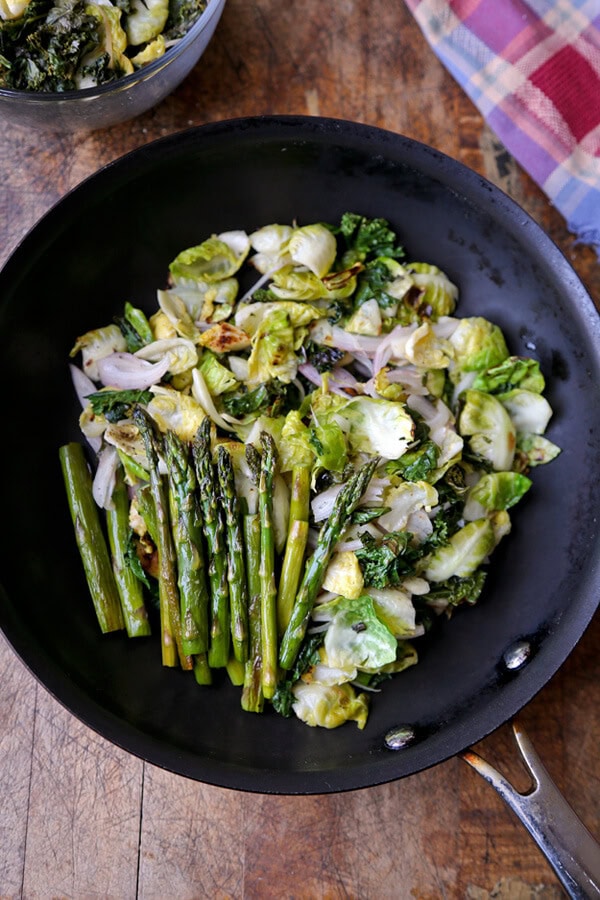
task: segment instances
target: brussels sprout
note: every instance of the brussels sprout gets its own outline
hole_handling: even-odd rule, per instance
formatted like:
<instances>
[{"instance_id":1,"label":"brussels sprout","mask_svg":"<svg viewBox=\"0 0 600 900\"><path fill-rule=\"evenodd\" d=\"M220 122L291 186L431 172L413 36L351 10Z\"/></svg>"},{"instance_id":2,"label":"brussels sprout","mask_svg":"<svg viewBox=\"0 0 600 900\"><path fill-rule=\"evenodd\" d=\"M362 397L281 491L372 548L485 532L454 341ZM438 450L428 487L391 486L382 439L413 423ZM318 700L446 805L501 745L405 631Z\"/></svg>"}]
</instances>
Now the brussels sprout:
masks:
<instances>
[{"instance_id":1,"label":"brussels sprout","mask_svg":"<svg viewBox=\"0 0 600 900\"><path fill-rule=\"evenodd\" d=\"M161 431L173 430L182 440L190 441L194 438L200 425L206 416L206 412L200 404L191 396L168 387L154 386L152 390L153 398L147 406L148 411L158 424Z\"/></svg>"},{"instance_id":2,"label":"brussels sprout","mask_svg":"<svg viewBox=\"0 0 600 900\"><path fill-rule=\"evenodd\" d=\"M287 249L294 263L306 267L319 278L323 278L330 270L336 257L337 245L335 238L330 229L323 225L317 223L299 228L294 231L288 242Z\"/></svg>"},{"instance_id":3,"label":"brussels sprout","mask_svg":"<svg viewBox=\"0 0 600 900\"><path fill-rule=\"evenodd\" d=\"M517 433L535 434L543 435L553 412L549 402L540 394L518 388L498 395L499 400L508 412L516 429Z\"/></svg>"},{"instance_id":4,"label":"brussels sprout","mask_svg":"<svg viewBox=\"0 0 600 900\"><path fill-rule=\"evenodd\" d=\"M435 488L425 481L405 481L396 486L392 486L385 492L383 501L386 506L390 507L390 511L382 515L378 521L379 525L388 531L397 532L405 529L410 515L415 512L422 509L429 511L438 504L438 494Z\"/></svg>"},{"instance_id":5,"label":"brussels sprout","mask_svg":"<svg viewBox=\"0 0 600 900\"><path fill-rule=\"evenodd\" d=\"M350 599L357 599L363 593L364 582L362 571L355 553L351 550L336 552L331 559L326 571L322 586L324 590L329 591Z\"/></svg>"},{"instance_id":6,"label":"brussels sprout","mask_svg":"<svg viewBox=\"0 0 600 900\"><path fill-rule=\"evenodd\" d=\"M222 279L229 278L236 273L244 261L250 248L250 244L244 232L230 232L209 238L201 244L182 251L170 264L169 269L174 279L189 279L211 283Z\"/></svg>"},{"instance_id":7,"label":"brussels sprout","mask_svg":"<svg viewBox=\"0 0 600 900\"><path fill-rule=\"evenodd\" d=\"M476 389L492 393L498 393L510 390L516 387L537 393L542 393L545 387L545 381L538 362L529 358L510 356L499 364L478 375L472 386Z\"/></svg>"},{"instance_id":8,"label":"brussels sprout","mask_svg":"<svg viewBox=\"0 0 600 900\"><path fill-rule=\"evenodd\" d=\"M322 622L330 622L325 633L324 645L329 665L342 668L354 667L363 671L371 671L395 660L397 641L388 628L381 622L376 613L374 603L370 596L364 595L354 599L340 597L318 606L313 611L313 619Z\"/></svg>"},{"instance_id":9,"label":"brussels sprout","mask_svg":"<svg viewBox=\"0 0 600 900\"><path fill-rule=\"evenodd\" d=\"M104 433L104 440L124 453L145 470L149 470L149 466L142 438L136 425L131 422L122 422L120 423L109 423Z\"/></svg>"},{"instance_id":10,"label":"brussels sprout","mask_svg":"<svg viewBox=\"0 0 600 900\"><path fill-rule=\"evenodd\" d=\"M316 474L322 469L338 474L342 473L348 461L348 446L345 434L337 420L320 422L316 421L310 429L310 441L316 456L315 472L313 474L313 482Z\"/></svg>"},{"instance_id":11,"label":"brussels sprout","mask_svg":"<svg viewBox=\"0 0 600 900\"><path fill-rule=\"evenodd\" d=\"M252 348L248 363L248 386L253 387L264 382L277 378L284 383L289 383L297 376L298 360L294 352L294 328L286 310L274 309L261 323L252 338Z\"/></svg>"},{"instance_id":12,"label":"brussels sprout","mask_svg":"<svg viewBox=\"0 0 600 900\"><path fill-rule=\"evenodd\" d=\"M100 380L97 364L99 360L105 358L115 352L125 352L128 348L124 337L117 325L111 324L88 332L78 338L70 353L72 359L80 350L82 354L82 368L85 374L94 381Z\"/></svg>"},{"instance_id":13,"label":"brussels sprout","mask_svg":"<svg viewBox=\"0 0 600 900\"><path fill-rule=\"evenodd\" d=\"M159 290L157 296L159 307L172 325L177 335L196 343L200 333L193 320L184 301L177 295L171 292Z\"/></svg>"},{"instance_id":14,"label":"brussels sprout","mask_svg":"<svg viewBox=\"0 0 600 900\"><path fill-rule=\"evenodd\" d=\"M464 526L451 537L448 543L440 547L421 561L421 573L428 581L443 582L454 576L465 577L472 575L491 552L496 544L496 540L492 524L488 518L482 518L468 523Z\"/></svg>"},{"instance_id":15,"label":"brussels sprout","mask_svg":"<svg viewBox=\"0 0 600 900\"><path fill-rule=\"evenodd\" d=\"M472 520L482 517L488 511L507 510L518 502L531 487L531 480L524 475L516 472L496 472L483 475L474 487L470 490L465 504L464 513L465 519Z\"/></svg>"},{"instance_id":16,"label":"brussels sprout","mask_svg":"<svg viewBox=\"0 0 600 900\"><path fill-rule=\"evenodd\" d=\"M368 595L373 601L376 615L396 638L403 638L414 636L416 627L416 612L409 596L404 592L395 588L382 588L368 587Z\"/></svg>"},{"instance_id":17,"label":"brussels sprout","mask_svg":"<svg viewBox=\"0 0 600 900\"><path fill-rule=\"evenodd\" d=\"M214 325L203 333L199 340L199 344L204 347L208 348L217 353L224 353L235 352L246 349L251 345L250 337L242 330L226 322L219 322Z\"/></svg>"},{"instance_id":18,"label":"brussels sprout","mask_svg":"<svg viewBox=\"0 0 600 900\"><path fill-rule=\"evenodd\" d=\"M464 404L458 419L458 429L461 435L470 436L469 445L476 455L488 461L496 471L509 471L512 467L516 445L516 430L511 418L501 402L492 395L477 390L467 390L464 395Z\"/></svg>"},{"instance_id":19,"label":"brussels sprout","mask_svg":"<svg viewBox=\"0 0 600 900\"><path fill-rule=\"evenodd\" d=\"M229 368L221 364L215 356L209 351L205 351L202 356L201 360L198 367L203 377L210 392L214 396L218 396L237 387L239 383Z\"/></svg>"},{"instance_id":20,"label":"brussels sprout","mask_svg":"<svg viewBox=\"0 0 600 900\"><path fill-rule=\"evenodd\" d=\"M382 367L375 375L373 381L375 389L378 395L384 399L396 401L406 399L406 388L400 383L390 381L389 377L390 367Z\"/></svg>"},{"instance_id":21,"label":"brussels sprout","mask_svg":"<svg viewBox=\"0 0 600 900\"><path fill-rule=\"evenodd\" d=\"M253 336L266 319L274 313L285 313L294 328L303 327L322 317L322 311L309 304L291 301L276 301L274 302L259 302L246 304L239 307L234 318L235 325L251 336Z\"/></svg>"},{"instance_id":22,"label":"brussels sprout","mask_svg":"<svg viewBox=\"0 0 600 900\"><path fill-rule=\"evenodd\" d=\"M412 262L407 267L415 286L419 287L423 292L420 304L431 308L431 316L434 320L442 316L449 316L455 311L458 294L458 288L452 283L444 272L434 265Z\"/></svg>"},{"instance_id":23,"label":"brussels sprout","mask_svg":"<svg viewBox=\"0 0 600 900\"><path fill-rule=\"evenodd\" d=\"M461 319L449 339L454 351L453 361L449 368L452 380L456 384L465 372L478 372L487 370L502 363L509 355L505 340L501 329L482 317L472 317Z\"/></svg>"},{"instance_id":24,"label":"brussels sprout","mask_svg":"<svg viewBox=\"0 0 600 900\"><path fill-rule=\"evenodd\" d=\"M385 292L391 297L397 300L402 300L410 289L415 283L412 277L406 268L395 260L388 257L379 257L378 261L384 264L388 270L390 280L385 283Z\"/></svg>"},{"instance_id":25,"label":"brussels sprout","mask_svg":"<svg viewBox=\"0 0 600 900\"><path fill-rule=\"evenodd\" d=\"M371 299L362 304L349 318L344 326L346 331L356 334L375 336L380 335L382 328L382 320L381 311L377 300Z\"/></svg>"},{"instance_id":26,"label":"brussels sprout","mask_svg":"<svg viewBox=\"0 0 600 900\"><path fill-rule=\"evenodd\" d=\"M453 347L447 340L440 338L436 335L429 322L424 322L416 328L408 339L405 346L405 355L408 361L421 368L434 369L446 369L453 354Z\"/></svg>"},{"instance_id":27,"label":"brussels sprout","mask_svg":"<svg viewBox=\"0 0 600 900\"><path fill-rule=\"evenodd\" d=\"M111 4L99 3L91 3L86 6L86 13L95 17L100 22L100 45L93 55L99 58L103 53L108 54L109 60L109 68L129 75L134 69L132 62L125 54L128 42L128 35L121 25L121 9ZM91 55L83 61L86 68L94 61ZM167 0L158 0L163 4Z\"/></svg>"},{"instance_id":28,"label":"brussels sprout","mask_svg":"<svg viewBox=\"0 0 600 900\"><path fill-rule=\"evenodd\" d=\"M168 0L130 0L130 10L126 17L125 29L129 43L134 46L140 45L153 40L162 32L166 24L169 13L169 5Z\"/></svg>"},{"instance_id":29,"label":"brussels sprout","mask_svg":"<svg viewBox=\"0 0 600 900\"><path fill-rule=\"evenodd\" d=\"M156 38L152 40L141 50L131 58L132 64L137 68L141 67L156 59L160 58L166 51L166 43L163 34L159 34Z\"/></svg>"},{"instance_id":30,"label":"brussels sprout","mask_svg":"<svg viewBox=\"0 0 600 900\"><path fill-rule=\"evenodd\" d=\"M542 436L534 434L517 434L517 455L520 465L524 468L545 464L556 458L561 453L561 448ZM514 462L517 463L517 457Z\"/></svg>"},{"instance_id":31,"label":"brussels sprout","mask_svg":"<svg viewBox=\"0 0 600 900\"><path fill-rule=\"evenodd\" d=\"M338 727L348 721L355 721L361 730L365 727L368 715L368 699L365 693L357 694L349 684L327 686L317 682L307 683L300 681L293 688L294 698L293 709L297 717L307 725L324 727L329 729Z\"/></svg>"},{"instance_id":32,"label":"brussels sprout","mask_svg":"<svg viewBox=\"0 0 600 900\"><path fill-rule=\"evenodd\" d=\"M337 279L331 283L319 277L309 270L299 271L290 265L283 267L272 274L272 282L270 286L270 292L280 300L313 301L320 299L334 300L348 298L354 291L357 280L353 277Z\"/></svg>"},{"instance_id":33,"label":"brussels sprout","mask_svg":"<svg viewBox=\"0 0 600 900\"><path fill-rule=\"evenodd\" d=\"M414 647L406 640L400 640L398 643L396 660L380 668L380 675L391 675L396 674L418 663L418 654Z\"/></svg>"},{"instance_id":34,"label":"brussels sprout","mask_svg":"<svg viewBox=\"0 0 600 900\"><path fill-rule=\"evenodd\" d=\"M292 261L287 249L288 243L294 229L288 225L280 225L274 224L265 226L250 234L249 238L252 247L256 252L251 258L251 262L261 274L265 274L285 265L290 265Z\"/></svg>"},{"instance_id":35,"label":"brussels sprout","mask_svg":"<svg viewBox=\"0 0 600 900\"><path fill-rule=\"evenodd\" d=\"M347 427L347 437L353 450L388 459L396 459L402 455L413 438L414 424L412 419L400 403L383 399L378 399L362 396L348 401L337 416Z\"/></svg>"},{"instance_id":36,"label":"brussels sprout","mask_svg":"<svg viewBox=\"0 0 600 900\"><path fill-rule=\"evenodd\" d=\"M279 453L279 464L281 472L287 472L298 466L310 467L313 463L315 458L315 451L311 444L309 428L303 422L299 412L296 410L292 410L286 415L278 445Z\"/></svg>"},{"instance_id":37,"label":"brussels sprout","mask_svg":"<svg viewBox=\"0 0 600 900\"><path fill-rule=\"evenodd\" d=\"M175 338L168 340L157 340L143 347L134 354L135 357L154 363L159 362L166 357L168 358L168 371L173 375L181 374L197 365L198 361L198 354L192 341L182 338Z\"/></svg>"}]
</instances>

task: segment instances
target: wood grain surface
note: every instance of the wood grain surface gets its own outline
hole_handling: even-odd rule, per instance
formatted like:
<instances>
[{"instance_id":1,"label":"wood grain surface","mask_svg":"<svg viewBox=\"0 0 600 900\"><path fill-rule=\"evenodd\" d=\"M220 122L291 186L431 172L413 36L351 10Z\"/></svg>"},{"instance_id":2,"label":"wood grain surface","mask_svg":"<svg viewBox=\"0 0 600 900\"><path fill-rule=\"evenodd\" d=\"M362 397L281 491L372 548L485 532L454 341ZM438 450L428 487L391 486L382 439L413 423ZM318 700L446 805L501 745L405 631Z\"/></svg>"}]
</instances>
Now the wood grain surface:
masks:
<instances>
[{"instance_id":1,"label":"wood grain surface","mask_svg":"<svg viewBox=\"0 0 600 900\"><path fill-rule=\"evenodd\" d=\"M401 898L466 898L470 900L556 898L563 896L552 870L518 821L487 784L458 759L394 784L346 794L304 798L241 794L198 784L148 765L106 742L69 714L32 677L0 637L0 898L328 898ZM1 128L0 262L4 261L25 233L59 198L102 165L158 137L195 125L240 115L286 113L334 116L379 125L429 143L493 180L530 212L563 250L598 303L600 299L600 267L591 248L576 245L560 216L485 126L480 115L431 53L405 6L397 0L339 0L335 3L229 0L214 38L200 64L169 99L133 122L94 133L44 135L23 129ZM589 829L600 839L600 621L598 615L565 665L520 717L549 771ZM523 783L507 725L476 748Z\"/></svg>"}]
</instances>

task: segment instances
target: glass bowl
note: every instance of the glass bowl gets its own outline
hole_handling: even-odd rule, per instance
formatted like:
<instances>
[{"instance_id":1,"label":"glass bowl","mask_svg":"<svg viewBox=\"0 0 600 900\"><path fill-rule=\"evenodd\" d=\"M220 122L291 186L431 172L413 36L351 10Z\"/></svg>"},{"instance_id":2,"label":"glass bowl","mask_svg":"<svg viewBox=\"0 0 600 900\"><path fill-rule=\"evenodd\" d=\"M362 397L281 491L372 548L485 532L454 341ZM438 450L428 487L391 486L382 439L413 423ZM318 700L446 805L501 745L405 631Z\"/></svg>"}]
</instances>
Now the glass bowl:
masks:
<instances>
[{"instance_id":1,"label":"glass bowl","mask_svg":"<svg viewBox=\"0 0 600 900\"><path fill-rule=\"evenodd\" d=\"M132 119L159 103L180 84L199 60L213 35L225 5L225 0L208 0L207 8L184 36L161 57L112 83L84 89L61 92L35 92L0 89L0 118L9 124L56 132L100 129Z\"/></svg>"}]
</instances>

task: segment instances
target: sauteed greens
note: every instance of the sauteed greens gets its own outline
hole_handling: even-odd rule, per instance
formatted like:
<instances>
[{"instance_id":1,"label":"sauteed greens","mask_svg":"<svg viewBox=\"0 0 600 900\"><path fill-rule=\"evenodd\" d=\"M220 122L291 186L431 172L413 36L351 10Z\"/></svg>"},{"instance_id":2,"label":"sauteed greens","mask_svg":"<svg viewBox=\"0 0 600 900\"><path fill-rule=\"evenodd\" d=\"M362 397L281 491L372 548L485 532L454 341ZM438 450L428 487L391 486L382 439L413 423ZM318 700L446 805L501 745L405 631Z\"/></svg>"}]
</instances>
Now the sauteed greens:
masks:
<instances>
[{"instance_id":1,"label":"sauteed greens","mask_svg":"<svg viewBox=\"0 0 600 900\"><path fill-rule=\"evenodd\" d=\"M0 0L0 88L41 92L61 92L92 87L111 82L136 70L164 54L166 49L182 37L207 6L205 0L84 0Z\"/></svg>"},{"instance_id":2,"label":"sauteed greens","mask_svg":"<svg viewBox=\"0 0 600 900\"><path fill-rule=\"evenodd\" d=\"M335 727L351 719L364 728L370 700L383 681L417 663L418 641L440 616L479 600L494 549L511 528L510 510L531 488L530 469L553 459L560 451L544 434L552 413L537 360L511 355L500 327L480 316L456 318L458 289L436 265L410 260L388 222L347 213L338 224L267 225L249 234L240 230L210 236L171 261L167 287L157 291L158 309L149 317L128 302L119 318L77 338L71 356L81 355L81 367L71 366L81 405L80 428L97 455L91 477L81 444L65 444L60 453L77 539L101 627L105 632L124 627L131 636L148 634L153 617L160 632L163 664L192 671L199 684L210 684L223 668L241 691L241 706L256 713L267 706L314 726ZM102 537L101 509L106 518L108 545Z\"/></svg>"}]
</instances>

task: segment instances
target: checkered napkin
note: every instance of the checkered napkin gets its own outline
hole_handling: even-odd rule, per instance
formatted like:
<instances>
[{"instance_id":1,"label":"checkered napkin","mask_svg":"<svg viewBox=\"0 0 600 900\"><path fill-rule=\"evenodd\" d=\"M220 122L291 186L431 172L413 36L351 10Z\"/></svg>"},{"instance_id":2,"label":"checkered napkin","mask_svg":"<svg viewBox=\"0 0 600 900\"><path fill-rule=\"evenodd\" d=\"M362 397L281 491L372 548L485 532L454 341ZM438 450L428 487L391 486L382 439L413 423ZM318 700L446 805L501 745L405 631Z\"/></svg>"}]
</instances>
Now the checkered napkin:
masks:
<instances>
[{"instance_id":1,"label":"checkered napkin","mask_svg":"<svg viewBox=\"0 0 600 900\"><path fill-rule=\"evenodd\" d=\"M406 0L425 36L441 61L464 89L505 146L542 189L563 216L579 242L593 244L600 255L600 0Z\"/></svg>"}]
</instances>

